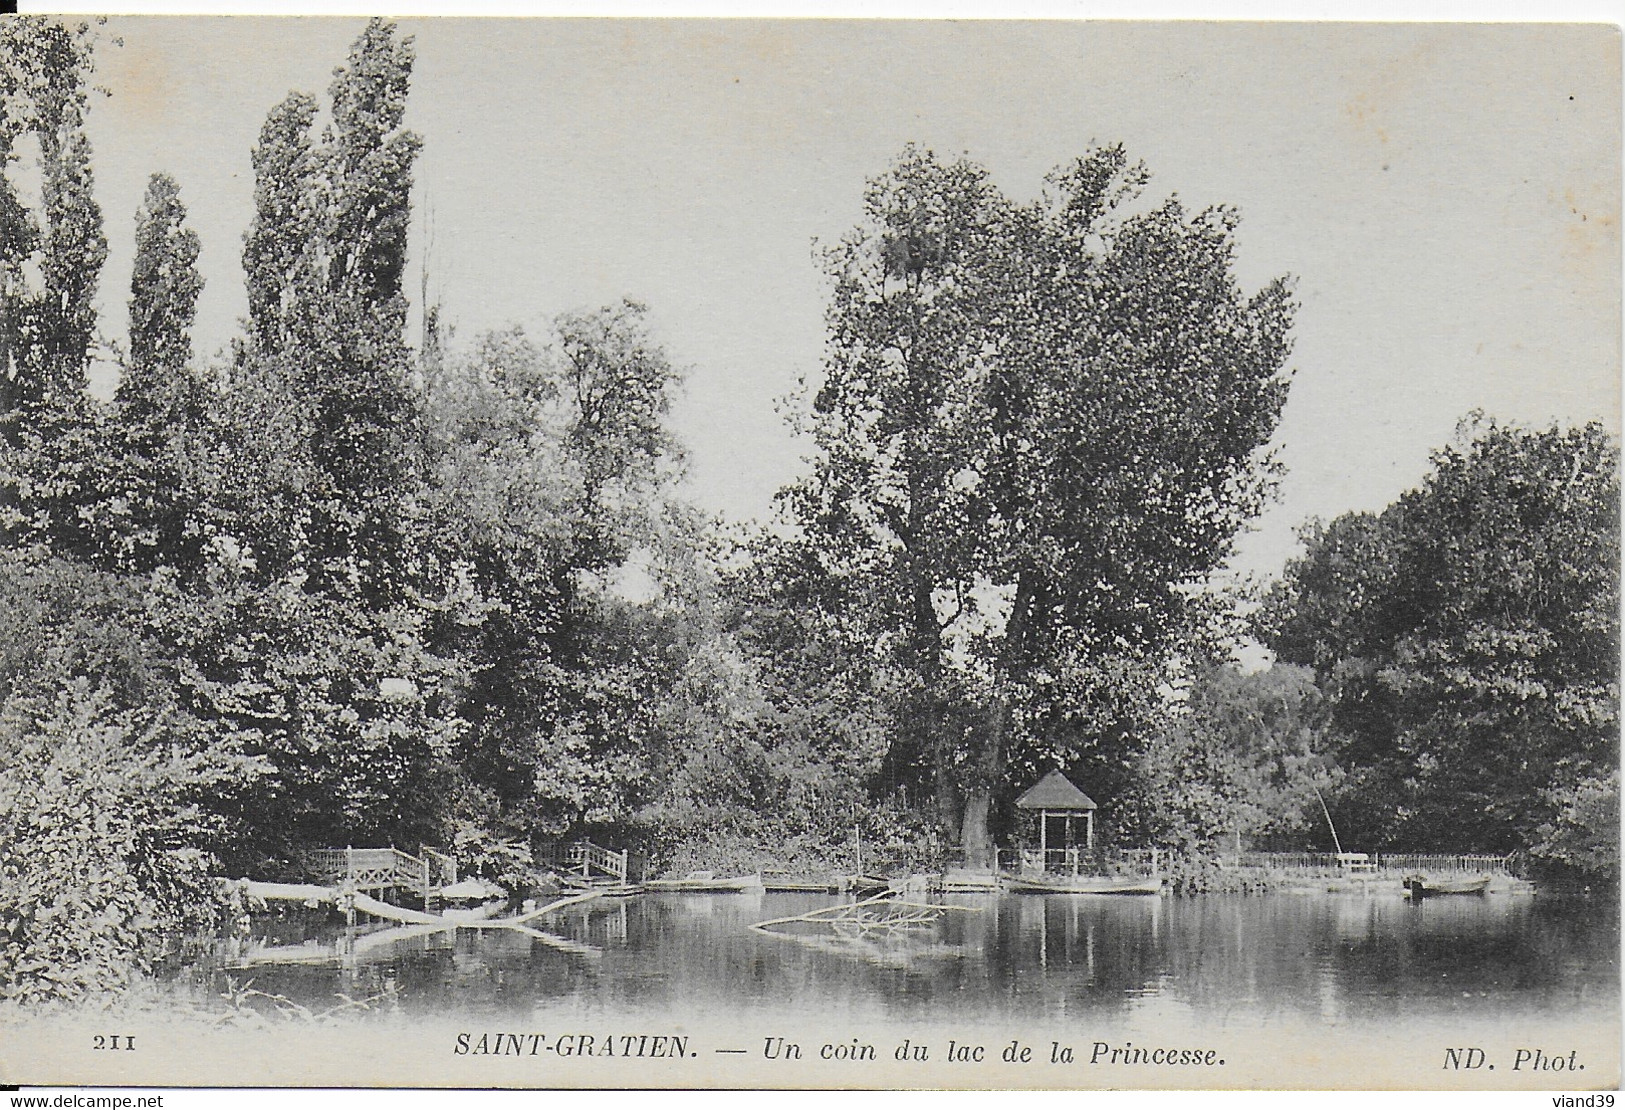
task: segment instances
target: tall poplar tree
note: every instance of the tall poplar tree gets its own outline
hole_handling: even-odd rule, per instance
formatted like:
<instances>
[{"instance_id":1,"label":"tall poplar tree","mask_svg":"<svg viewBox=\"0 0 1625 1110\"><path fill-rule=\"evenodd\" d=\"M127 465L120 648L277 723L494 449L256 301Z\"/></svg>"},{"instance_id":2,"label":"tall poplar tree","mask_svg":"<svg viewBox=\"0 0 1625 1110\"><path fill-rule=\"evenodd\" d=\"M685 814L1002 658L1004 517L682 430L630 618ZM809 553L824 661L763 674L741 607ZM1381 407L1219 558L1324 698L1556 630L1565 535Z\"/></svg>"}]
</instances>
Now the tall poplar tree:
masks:
<instances>
[{"instance_id":1,"label":"tall poplar tree","mask_svg":"<svg viewBox=\"0 0 1625 1110\"><path fill-rule=\"evenodd\" d=\"M204 441L209 408L207 387L191 370L192 349L190 332L203 282L197 268L200 245L197 233L185 225L186 214L175 179L161 173L152 175L136 218L136 252L131 277L129 311L129 349L115 393L117 413L109 428L108 470L116 474L121 519L115 544L119 567L143 570L159 564L192 571L201 565L203 537L197 524L206 494L197 457L208 449Z\"/></svg>"},{"instance_id":2,"label":"tall poplar tree","mask_svg":"<svg viewBox=\"0 0 1625 1110\"><path fill-rule=\"evenodd\" d=\"M100 209L94 198L89 139L85 135L88 78L93 69L91 29L85 24L69 27L34 15L0 21L0 165L8 166L19 158L18 143L27 135L37 142L42 199L38 213L24 207L13 184L0 175L0 414L53 399L71 398L83 389L96 322L93 300L107 249ZM37 282L29 278L29 269L38 270Z\"/></svg>"},{"instance_id":3,"label":"tall poplar tree","mask_svg":"<svg viewBox=\"0 0 1625 1110\"><path fill-rule=\"evenodd\" d=\"M97 319L93 302L106 251L100 208L94 199L90 147L85 128L94 36L89 24L65 25L37 16L0 20L0 168L0 321L0 439L6 451L0 470L0 526L13 541L47 544L81 556L104 553L114 524L102 509L108 502L92 461L102 454L100 416L84 391ZM10 173L30 156L38 175L39 203L33 209L23 202Z\"/></svg>"},{"instance_id":4,"label":"tall poplar tree","mask_svg":"<svg viewBox=\"0 0 1625 1110\"><path fill-rule=\"evenodd\" d=\"M204 281L196 268L201 246L197 233L186 225L186 210L180 199L178 184L168 174L153 174L136 218L136 251L130 287L128 364L117 387L115 399L133 414L150 417L167 409L166 395L172 393L192 358L191 328Z\"/></svg>"},{"instance_id":5,"label":"tall poplar tree","mask_svg":"<svg viewBox=\"0 0 1625 1110\"><path fill-rule=\"evenodd\" d=\"M267 846L432 836L443 795L434 787L460 723L450 686L453 662L426 649L424 626L444 611L421 599L446 585L425 572L411 514L423 497L418 404L403 333L407 306L402 291L412 167L419 140L402 126L413 57L411 43L384 20L367 23L329 87L327 121L319 125L315 99L295 92L271 110L253 153L256 210L243 247L250 319L220 399L221 443L214 461L215 549L244 614L233 623L253 639L249 665L231 673L233 712L252 718L262 738L253 750L275 765L277 786L247 819Z\"/></svg>"},{"instance_id":6,"label":"tall poplar tree","mask_svg":"<svg viewBox=\"0 0 1625 1110\"><path fill-rule=\"evenodd\" d=\"M407 306L402 287L406 258L412 164L421 145L418 136L401 128L414 55L410 39L397 39L393 25L376 19L368 24L330 88L332 123L319 147L325 200L320 229L322 275L319 323L313 338L316 358L307 368L306 391L317 403L312 455L323 480L313 535L328 538L323 553L331 576L346 574L383 599L399 584L405 485L415 478L416 404L409 380L410 362L404 336Z\"/></svg>"},{"instance_id":7,"label":"tall poplar tree","mask_svg":"<svg viewBox=\"0 0 1625 1110\"><path fill-rule=\"evenodd\" d=\"M246 275L251 352L273 357L296 345L303 338L296 327L296 308L311 301L318 195L312 128L318 106L312 96L294 91L268 113L250 160L255 174L255 216L244 238L243 265Z\"/></svg>"},{"instance_id":8,"label":"tall poplar tree","mask_svg":"<svg viewBox=\"0 0 1625 1110\"><path fill-rule=\"evenodd\" d=\"M239 375L247 388L267 395L267 405L300 414L297 453L309 459L306 501L297 525L305 548L289 554L303 565L313 589L356 595L378 604L398 595L403 580L403 508L415 473L416 411L404 334L407 307L402 288L410 210L411 170L420 142L402 123L414 56L410 38L398 38L393 24L375 19L368 24L330 85L331 122L314 138L315 101L293 93L270 113L254 153L256 212L243 249L251 320Z\"/></svg>"}]
</instances>

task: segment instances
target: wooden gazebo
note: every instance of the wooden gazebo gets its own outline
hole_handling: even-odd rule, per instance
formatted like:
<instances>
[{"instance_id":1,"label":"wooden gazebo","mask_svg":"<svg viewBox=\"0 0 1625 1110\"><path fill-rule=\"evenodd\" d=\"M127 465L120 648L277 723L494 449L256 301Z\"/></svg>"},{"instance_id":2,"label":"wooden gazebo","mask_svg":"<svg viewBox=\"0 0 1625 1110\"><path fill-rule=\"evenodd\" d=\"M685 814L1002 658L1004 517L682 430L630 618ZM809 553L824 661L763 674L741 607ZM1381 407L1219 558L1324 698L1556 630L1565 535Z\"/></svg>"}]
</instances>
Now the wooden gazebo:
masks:
<instances>
[{"instance_id":1,"label":"wooden gazebo","mask_svg":"<svg viewBox=\"0 0 1625 1110\"><path fill-rule=\"evenodd\" d=\"M1064 822L1061 843L1062 847L1069 847L1074 843L1070 821L1081 816L1085 821L1085 849L1093 849L1094 815L1098 805L1057 769L1050 772L1017 799L1015 805L1023 811L1039 811L1039 850L1047 854L1049 820L1060 817Z\"/></svg>"}]
</instances>

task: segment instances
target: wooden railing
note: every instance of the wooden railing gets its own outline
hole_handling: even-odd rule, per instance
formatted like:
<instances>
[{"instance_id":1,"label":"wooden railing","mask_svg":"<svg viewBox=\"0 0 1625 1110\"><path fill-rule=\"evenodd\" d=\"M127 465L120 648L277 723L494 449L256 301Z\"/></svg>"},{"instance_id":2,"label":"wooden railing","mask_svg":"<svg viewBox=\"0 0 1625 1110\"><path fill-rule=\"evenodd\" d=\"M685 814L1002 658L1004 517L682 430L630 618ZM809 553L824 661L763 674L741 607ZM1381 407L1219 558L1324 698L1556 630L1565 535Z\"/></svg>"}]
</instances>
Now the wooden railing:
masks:
<instances>
[{"instance_id":1,"label":"wooden railing","mask_svg":"<svg viewBox=\"0 0 1625 1110\"><path fill-rule=\"evenodd\" d=\"M1511 869L1511 856L1475 854L1442 855L1420 854L1381 854L1373 857L1380 870L1431 872L1435 871L1508 874Z\"/></svg>"},{"instance_id":2,"label":"wooden railing","mask_svg":"<svg viewBox=\"0 0 1625 1110\"><path fill-rule=\"evenodd\" d=\"M1404 872L1487 873L1509 874L1510 857L1484 854L1406 854L1370 853L1368 869L1381 872ZM1227 866L1260 868L1273 871L1337 871L1349 868L1347 860L1335 853L1279 853L1246 852L1221 858Z\"/></svg>"},{"instance_id":3,"label":"wooden railing","mask_svg":"<svg viewBox=\"0 0 1625 1110\"><path fill-rule=\"evenodd\" d=\"M1220 866L1264 869L1271 872L1376 873L1513 874L1512 857L1487 854L1435 854L1296 852L1246 852L1219 856ZM1012 873L1111 874L1116 873L1153 874L1170 864L1170 853L1157 849L1097 848L1093 849L1023 848L1001 849L997 852L997 868Z\"/></svg>"},{"instance_id":4,"label":"wooden railing","mask_svg":"<svg viewBox=\"0 0 1625 1110\"><path fill-rule=\"evenodd\" d=\"M542 849L540 857L544 864L579 872L582 878L590 878L593 870L615 878L624 884L627 878L629 854L628 850L614 851L599 846L589 841L581 840L563 844L555 843Z\"/></svg>"},{"instance_id":5,"label":"wooden railing","mask_svg":"<svg viewBox=\"0 0 1625 1110\"><path fill-rule=\"evenodd\" d=\"M1042 873L1080 875L1117 874L1156 874L1168 858L1167 852L1156 849L1133 850L1095 848L1086 849L1074 848L1051 848L1043 850L1032 848L1001 849L996 852L997 869L1011 873L1033 875Z\"/></svg>"},{"instance_id":6,"label":"wooden railing","mask_svg":"<svg viewBox=\"0 0 1625 1110\"><path fill-rule=\"evenodd\" d=\"M341 849L318 849L307 853L307 860L317 878L334 882L362 891L400 888L417 890L427 903L437 885L433 882L435 869L430 861L393 848L360 848L349 847ZM450 859L435 852L443 861Z\"/></svg>"},{"instance_id":7,"label":"wooden railing","mask_svg":"<svg viewBox=\"0 0 1625 1110\"><path fill-rule=\"evenodd\" d=\"M424 858L430 865L432 882L435 887L451 885L457 883L458 871L456 860L452 857L433 848L425 846L422 850Z\"/></svg>"}]
</instances>

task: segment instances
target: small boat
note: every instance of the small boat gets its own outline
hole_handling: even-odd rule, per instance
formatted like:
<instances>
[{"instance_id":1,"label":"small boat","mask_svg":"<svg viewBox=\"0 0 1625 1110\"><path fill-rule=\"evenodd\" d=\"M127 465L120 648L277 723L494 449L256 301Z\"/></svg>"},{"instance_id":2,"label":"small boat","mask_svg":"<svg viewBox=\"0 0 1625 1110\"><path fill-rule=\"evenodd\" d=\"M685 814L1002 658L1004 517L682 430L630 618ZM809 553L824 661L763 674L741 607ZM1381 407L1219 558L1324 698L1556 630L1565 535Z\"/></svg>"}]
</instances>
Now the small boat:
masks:
<instances>
[{"instance_id":1,"label":"small boat","mask_svg":"<svg viewBox=\"0 0 1625 1110\"><path fill-rule=\"evenodd\" d=\"M892 893L897 895L921 897L944 892L943 876L936 874L915 873L902 877L889 880L888 888Z\"/></svg>"},{"instance_id":2,"label":"small boat","mask_svg":"<svg viewBox=\"0 0 1625 1110\"><path fill-rule=\"evenodd\" d=\"M764 887L761 875L750 875L718 879L712 871L691 871L685 877L647 880L642 885L644 890L650 892L714 893L745 893L762 891Z\"/></svg>"},{"instance_id":3,"label":"small boat","mask_svg":"<svg viewBox=\"0 0 1625 1110\"><path fill-rule=\"evenodd\" d=\"M996 893L999 888L999 877L994 871L959 868L950 868L942 878L942 887L944 893Z\"/></svg>"},{"instance_id":4,"label":"small boat","mask_svg":"<svg viewBox=\"0 0 1625 1110\"><path fill-rule=\"evenodd\" d=\"M801 879L787 877L780 873L764 875L762 881L764 891L772 893L816 893L829 894L838 893L838 884L835 880Z\"/></svg>"},{"instance_id":5,"label":"small boat","mask_svg":"<svg viewBox=\"0 0 1625 1110\"><path fill-rule=\"evenodd\" d=\"M860 898L884 894L891 890L891 880L885 877L867 874L837 876L838 892L852 895Z\"/></svg>"},{"instance_id":6,"label":"small boat","mask_svg":"<svg viewBox=\"0 0 1625 1110\"><path fill-rule=\"evenodd\" d=\"M1486 895L1491 879L1489 875L1473 879L1432 879L1421 876L1411 876L1402 881L1412 900L1428 897L1447 895Z\"/></svg>"},{"instance_id":7,"label":"small boat","mask_svg":"<svg viewBox=\"0 0 1625 1110\"><path fill-rule=\"evenodd\" d=\"M1158 895L1163 891L1161 877L1131 876L1103 877L1084 876L1049 878L1034 878L1006 875L1002 880L1005 889L1015 893L1032 894L1093 894Z\"/></svg>"}]
</instances>

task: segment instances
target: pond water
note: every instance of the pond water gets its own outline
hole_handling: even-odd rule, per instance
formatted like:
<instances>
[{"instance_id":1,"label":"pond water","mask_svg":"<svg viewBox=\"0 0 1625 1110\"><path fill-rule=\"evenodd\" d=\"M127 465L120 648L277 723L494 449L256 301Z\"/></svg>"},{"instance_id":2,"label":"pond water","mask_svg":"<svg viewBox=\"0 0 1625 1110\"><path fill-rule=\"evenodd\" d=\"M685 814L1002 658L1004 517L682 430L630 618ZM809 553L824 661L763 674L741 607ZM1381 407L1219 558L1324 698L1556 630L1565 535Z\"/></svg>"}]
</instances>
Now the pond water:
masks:
<instances>
[{"instance_id":1,"label":"pond water","mask_svg":"<svg viewBox=\"0 0 1625 1110\"><path fill-rule=\"evenodd\" d=\"M555 1008L579 1014L610 1013L860 1016L887 1021L974 1019L1018 1024L1099 1019L1119 1024L1138 1016L1210 1027L1562 1018L1591 1014L1616 1024L1620 1002L1618 905L1613 901L1508 895L1433 898L1416 905L1399 896L1297 895L1170 897L1034 895L952 896L935 924L893 936L799 926L764 934L750 924L835 904L833 896L664 894L586 903L540 921L548 938L499 929L468 929L389 940L400 931L360 937L351 950L331 926L304 933L296 920L257 919L255 940L194 973L217 985L251 977L258 989L314 1006L335 997L387 995L402 1014L504 1018ZM282 960L295 956L310 962L256 962L255 952Z\"/></svg>"},{"instance_id":2,"label":"pond water","mask_svg":"<svg viewBox=\"0 0 1625 1110\"><path fill-rule=\"evenodd\" d=\"M1405 901L1397 892L1190 897L1037 895L954 896L921 927L887 931L800 925L764 933L751 925L838 904L828 896L663 894L579 904L537 921L534 936L511 929L366 928L349 937L327 914L256 918L252 939L222 941L214 959L180 969L151 1006L114 1019L94 1012L7 1028L0 1038L0 1077L20 1059L34 1082L237 1085L599 1087L892 1087L1601 1089L1618 1082L1620 1062L1619 910L1615 900L1501 894ZM136 1051L95 1051L112 1033Z\"/></svg>"}]
</instances>

